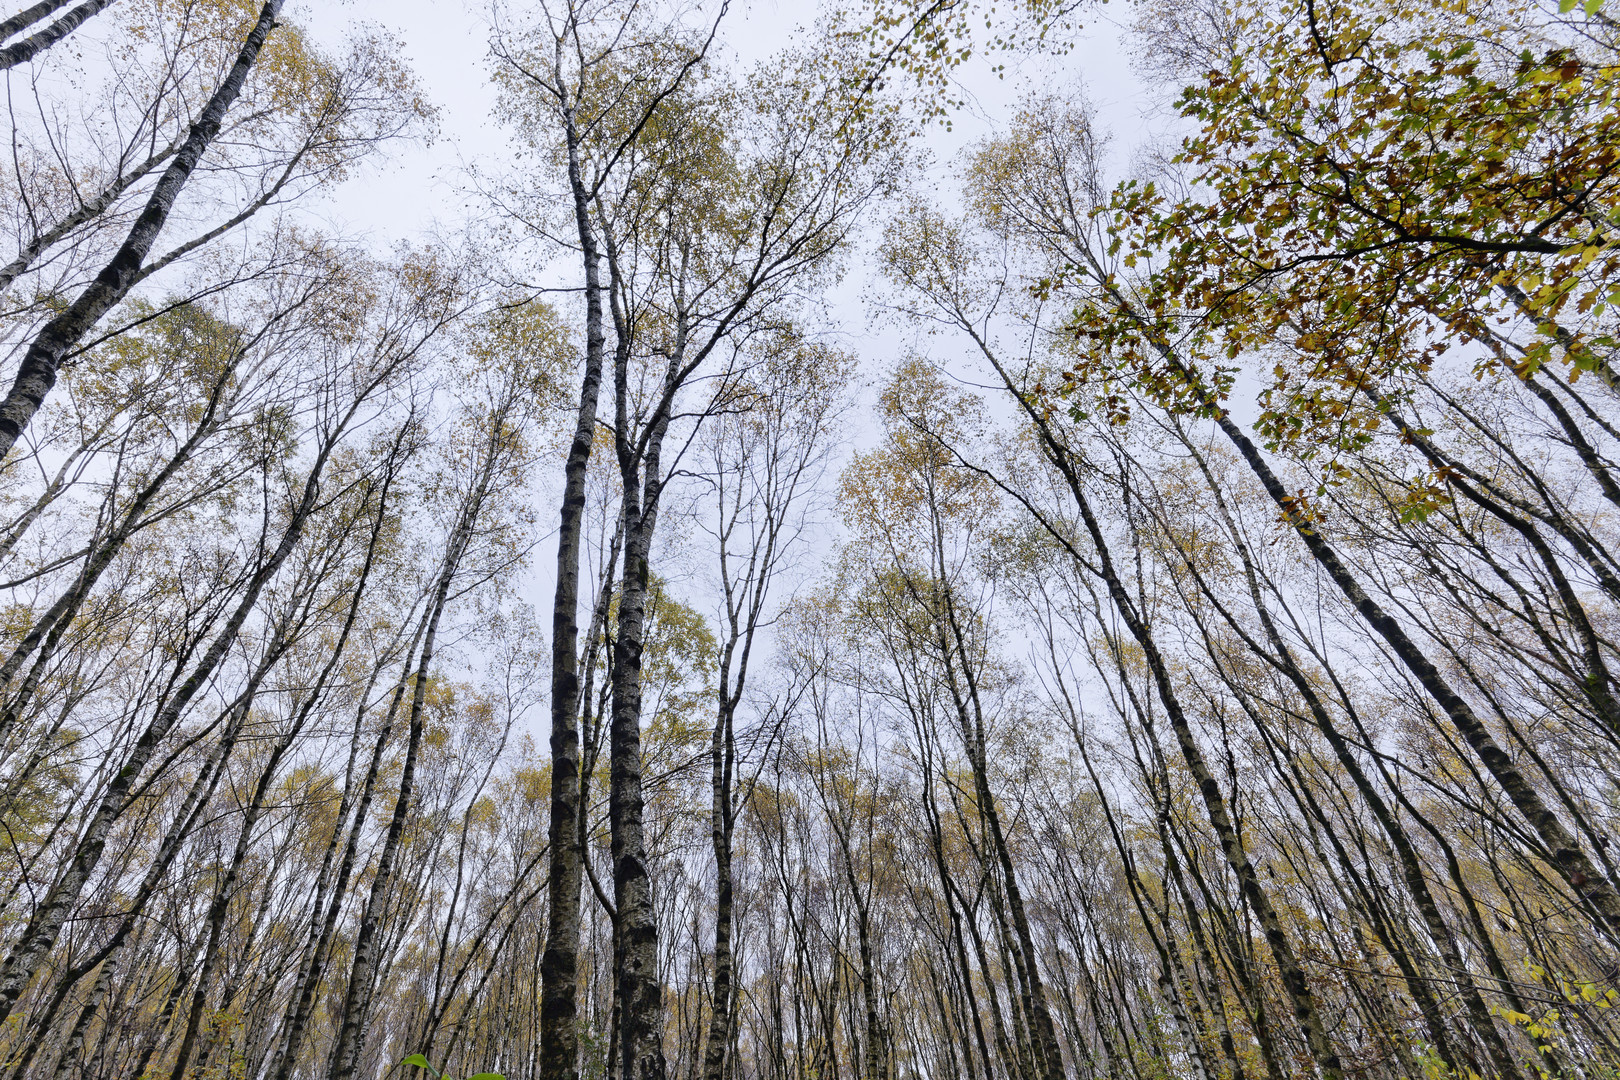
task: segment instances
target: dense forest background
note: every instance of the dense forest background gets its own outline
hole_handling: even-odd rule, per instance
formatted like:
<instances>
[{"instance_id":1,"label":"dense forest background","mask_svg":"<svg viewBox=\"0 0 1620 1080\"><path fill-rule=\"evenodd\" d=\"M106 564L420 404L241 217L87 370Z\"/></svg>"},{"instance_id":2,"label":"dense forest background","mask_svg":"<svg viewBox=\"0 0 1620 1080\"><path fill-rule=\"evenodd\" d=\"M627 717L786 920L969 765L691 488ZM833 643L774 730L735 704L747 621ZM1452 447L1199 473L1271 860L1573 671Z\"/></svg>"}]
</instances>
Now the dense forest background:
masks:
<instances>
[{"instance_id":1,"label":"dense forest background","mask_svg":"<svg viewBox=\"0 0 1620 1080\"><path fill-rule=\"evenodd\" d=\"M712 0L503 0L441 12L479 28L502 156L460 161L434 228L396 246L345 234L328 211L435 134L441 116L395 37L308 0L41 0L0 21L8 137L0 183L0 909L0 1080L581 1080L1286 1080L1615 1080L1620 1067L1620 98L1620 29L1599 0L1186 0L1181 4L863 0L795 13L779 48L739 50L734 6ZM1089 24L1106 18L1151 100L1151 120L1117 144L1085 94ZM1002 120L973 112L966 82L1014 70L1020 99Z\"/></svg>"}]
</instances>

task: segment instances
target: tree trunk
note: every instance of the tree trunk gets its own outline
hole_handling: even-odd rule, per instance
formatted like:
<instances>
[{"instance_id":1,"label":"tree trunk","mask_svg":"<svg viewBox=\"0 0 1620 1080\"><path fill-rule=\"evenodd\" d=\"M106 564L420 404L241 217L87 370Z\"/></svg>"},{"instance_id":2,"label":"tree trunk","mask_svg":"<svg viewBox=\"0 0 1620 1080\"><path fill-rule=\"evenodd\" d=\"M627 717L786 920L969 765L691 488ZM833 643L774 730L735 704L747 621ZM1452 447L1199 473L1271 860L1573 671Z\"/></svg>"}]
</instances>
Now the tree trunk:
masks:
<instances>
[{"instance_id":1,"label":"tree trunk","mask_svg":"<svg viewBox=\"0 0 1620 1080\"><path fill-rule=\"evenodd\" d=\"M86 0L82 4L39 32L22 41L0 50L0 72L27 62L66 37L86 21L108 6L114 0ZM62 5L47 1L7 21L6 27L17 26L0 35L0 39L32 24Z\"/></svg>"},{"instance_id":2,"label":"tree trunk","mask_svg":"<svg viewBox=\"0 0 1620 1080\"><path fill-rule=\"evenodd\" d=\"M74 851L65 871L15 942L0 971L0 1023L6 1019L54 943L68 915L99 862L114 823L124 808L126 797L161 742L173 728L194 696L202 689L236 641L242 625L256 605L261 592L295 548L316 503L320 476L332 449L330 442L317 458L306 481L301 498L270 557L253 574L245 594L188 677L157 712L104 793Z\"/></svg>"},{"instance_id":3,"label":"tree trunk","mask_svg":"<svg viewBox=\"0 0 1620 1080\"><path fill-rule=\"evenodd\" d=\"M415 770L425 728L425 697L435 649L436 636L460 562L467 549L501 458L500 446L507 413L503 409L490 418L484 459L448 539L435 582L413 681L406 750L394 808L353 945L353 962L340 1014L339 1032L332 1052L329 1073L332 1080L351 1080L359 1066L372 997L380 965L379 925L393 882L394 864L413 802Z\"/></svg>"},{"instance_id":4,"label":"tree trunk","mask_svg":"<svg viewBox=\"0 0 1620 1080\"><path fill-rule=\"evenodd\" d=\"M1399 659L1446 714L1550 852L1553 862L1577 891L1596 909L1611 936L1620 936L1620 894L1592 862L1581 845L1464 700L1455 691L1398 622L1364 591L1360 584L1331 547L1304 517L1252 442L1222 410L1216 417L1218 425L1232 442L1314 558L1363 619L1388 643Z\"/></svg>"},{"instance_id":5,"label":"tree trunk","mask_svg":"<svg viewBox=\"0 0 1620 1080\"><path fill-rule=\"evenodd\" d=\"M226 113L240 93L268 35L274 27L285 0L266 0L256 23L243 44L231 70L204 107L187 138L165 170L119 251L67 310L46 324L25 353L11 389L0 403L0 462L6 457L53 386L63 358L110 308L120 302L139 278L142 266L186 182L221 128ZM4 1002L5 988L0 985L0 1003Z\"/></svg>"},{"instance_id":6,"label":"tree trunk","mask_svg":"<svg viewBox=\"0 0 1620 1080\"><path fill-rule=\"evenodd\" d=\"M733 988L732 933L733 903L732 854L733 815L731 782L733 761L732 718L733 709L729 687L722 686L720 711L711 739L711 842L716 864L716 915L710 1021L704 1047L702 1070L703 1080L724 1080L727 1051L730 1043Z\"/></svg>"}]
</instances>

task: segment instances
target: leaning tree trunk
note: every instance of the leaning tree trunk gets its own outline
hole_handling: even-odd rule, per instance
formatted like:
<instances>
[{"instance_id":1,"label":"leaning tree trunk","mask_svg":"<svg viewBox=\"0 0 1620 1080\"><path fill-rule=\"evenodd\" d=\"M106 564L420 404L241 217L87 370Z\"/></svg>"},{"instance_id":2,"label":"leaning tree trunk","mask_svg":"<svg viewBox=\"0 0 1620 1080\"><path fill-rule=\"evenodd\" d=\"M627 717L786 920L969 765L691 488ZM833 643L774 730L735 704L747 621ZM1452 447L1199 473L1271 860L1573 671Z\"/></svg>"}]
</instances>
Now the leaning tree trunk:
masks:
<instances>
[{"instance_id":1,"label":"leaning tree trunk","mask_svg":"<svg viewBox=\"0 0 1620 1080\"><path fill-rule=\"evenodd\" d=\"M16 941L0 969L0 1024L7 1018L56 941L68 915L98 865L116 819L123 813L131 789L162 741L170 733L193 698L200 692L234 645L244 623L257 604L261 592L296 547L309 518L316 508L320 477L333 447L328 443L312 465L298 505L294 509L275 549L252 575L245 594L188 677L158 711L138 740L104 793L60 877Z\"/></svg>"},{"instance_id":2,"label":"leaning tree trunk","mask_svg":"<svg viewBox=\"0 0 1620 1080\"><path fill-rule=\"evenodd\" d=\"M1082 479L1066 447L1051 429L1050 419L1025 396L999 362L985 350L1008 389L1016 395L1039 436L1044 454L1064 479L1096 551L1096 567L1115 609L1142 651L1150 675L1226 861L1236 877L1243 900L1260 925L1278 969L1278 975L1322 1080L1341 1080L1343 1067L1326 1033L1316 1001L1275 908L1241 842L1230 817L1224 793L1195 738L1154 637L1118 574L1105 536L1085 494ZM1053 537L1069 549L1070 539L1054 530Z\"/></svg>"},{"instance_id":3,"label":"leaning tree trunk","mask_svg":"<svg viewBox=\"0 0 1620 1080\"><path fill-rule=\"evenodd\" d=\"M0 23L0 43L47 17L68 4L72 0L41 0L37 3L14 16Z\"/></svg>"},{"instance_id":4,"label":"leaning tree trunk","mask_svg":"<svg viewBox=\"0 0 1620 1080\"><path fill-rule=\"evenodd\" d=\"M439 566L413 680L407 742L397 795L376 869L353 945L353 962L341 1010L338 1035L331 1054L330 1080L351 1080L359 1067L374 989L381 965L380 923L393 885L393 871L414 799L415 770L425 730L426 691L434 655L437 632L460 564L478 523L486 497L503 462L502 445L509 409L502 409L487 419L490 427L481 468L462 505Z\"/></svg>"},{"instance_id":5,"label":"leaning tree trunk","mask_svg":"<svg viewBox=\"0 0 1620 1080\"><path fill-rule=\"evenodd\" d=\"M26 63L64 39L85 22L111 4L114 0L87 0L43 29L20 42L0 49L0 72ZM9 20L1 29L0 40L38 21L65 4L52 0L45 1Z\"/></svg>"},{"instance_id":6,"label":"leaning tree trunk","mask_svg":"<svg viewBox=\"0 0 1620 1080\"><path fill-rule=\"evenodd\" d=\"M1370 597L1336 552L1305 517L1253 443L1222 408L1216 415L1216 423L1237 449L1316 562L1364 620L1387 642L1397 657L1451 721L1549 851L1552 861L1575 889L1595 909L1607 931L1620 937L1620 895L1606 876L1600 872L1577 840L1475 713L1395 619Z\"/></svg>"},{"instance_id":7,"label":"leaning tree trunk","mask_svg":"<svg viewBox=\"0 0 1620 1080\"><path fill-rule=\"evenodd\" d=\"M83 567L73 582L39 619L0 665L0 690L6 689L36 649L41 651L27 678L0 711L0 737L15 724L27 706L43 675L46 664L97 582L129 540L141 528L148 523L145 514L166 483L190 460L200 445L216 428L223 396L240 354L236 356L212 388L204 411L191 434L164 465L135 495L116 526L98 543L93 543Z\"/></svg>"},{"instance_id":8,"label":"leaning tree trunk","mask_svg":"<svg viewBox=\"0 0 1620 1080\"><path fill-rule=\"evenodd\" d=\"M144 161L117 176L96 195L81 202L77 208L50 225L35 233L10 262L0 267L0 297L4 297L18 278L28 271L41 254L61 241L76 229L102 215L117 198L173 156L180 148L181 140L177 140L149 155Z\"/></svg>"},{"instance_id":9,"label":"leaning tree trunk","mask_svg":"<svg viewBox=\"0 0 1620 1080\"><path fill-rule=\"evenodd\" d=\"M360 572L352 588L345 619L325 663L295 714L293 722L277 739L262 769L243 817L229 866L215 891L206 920L208 935L192 994L192 1001L171 1074L171 1080L183 1080L201 1028L210 978L219 959L226 918L251 847L255 829L267 805L273 784L282 762L312 714L338 664L343 657L357 619L387 522L388 494L395 474L392 461L378 494L376 516L371 530ZM249 698L236 706L244 720L253 701ZM263 663L259 677L249 689L254 692L270 665ZM289 644L284 634L283 649Z\"/></svg>"},{"instance_id":10,"label":"leaning tree trunk","mask_svg":"<svg viewBox=\"0 0 1620 1080\"><path fill-rule=\"evenodd\" d=\"M169 216L178 197L206 150L217 136L229 108L238 97L281 10L284 0L266 0L229 73L203 108L186 139L157 182L148 201L117 253L67 310L46 324L25 353L11 389L0 403L0 460L4 459L50 392L64 357L103 316L124 298L141 276L142 265Z\"/></svg>"},{"instance_id":11,"label":"leaning tree trunk","mask_svg":"<svg viewBox=\"0 0 1620 1080\"><path fill-rule=\"evenodd\" d=\"M1597 915L1596 924L1612 938L1620 938L1620 891L1596 866L1581 844L1472 709L1396 619L1372 598L1292 497L1248 435L1233 420L1229 412L1168 344L1149 331L1150 344L1194 394L1244 461L1312 557L1361 618L1387 643L1405 668L1446 715L1545 846L1554 865ZM1120 314L1146 328L1151 326L1110 282L1103 285ZM1009 391L1017 393L1015 382L997 363L998 372ZM1030 402L1021 395L1027 413L1036 417Z\"/></svg>"},{"instance_id":12,"label":"leaning tree trunk","mask_svg":"<svg viewBox=\"0 0 1620 1080\"><path fill-rule=\"evenodd\" d=\"M1300 694L1314 722L1396 852L1402 877L1430 936L1457 985L1474 1029L1484 1043L1500 1076L1517 1077L1519 1072L1500 1036L1488 1008L1463 961L1457 938L1445 921L1422 868L1422 861L1406 832L1353 753L1350 746L1282 636L1261 594L1258 572L1203 455L1188 438L1182 442L1193 457L1210 490L1217 511L1239 557L1249 596L1270 647L1269 653L1220 606L1223 615L1253 653L1279 669ZM1189 558L1186 562L1204 594L1217 604L1215 593ZM1415 1000L1432 999L1432 992L1409 976L1408 983ZM1433 1031L1430 1037L1443 1052L1446 1042Z\"/></svg>"}]
</instances>

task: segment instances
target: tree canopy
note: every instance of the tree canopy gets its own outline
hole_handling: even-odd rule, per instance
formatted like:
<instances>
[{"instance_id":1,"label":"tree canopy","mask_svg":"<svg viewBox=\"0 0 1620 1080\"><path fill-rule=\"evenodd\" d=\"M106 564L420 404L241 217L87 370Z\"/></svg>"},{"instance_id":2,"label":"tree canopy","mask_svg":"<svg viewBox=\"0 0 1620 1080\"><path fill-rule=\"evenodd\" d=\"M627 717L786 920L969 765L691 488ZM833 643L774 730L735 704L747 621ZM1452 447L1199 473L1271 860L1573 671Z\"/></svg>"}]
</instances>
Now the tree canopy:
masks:
<instances>
[{"instance_id":1,"label":"tree canopy","mask_svg":"<svg viewBox=\"0 0 1620 1080\"><path fill-rule=\"evenodd\" d=\"M1190 0L1185 4L865 0L798 11L779 48L746 50L744 12L709 0L510 0L433 12L444 32L479 26L500 153L458 162L433 229L391 248L336 225L330 200L373 184L438 131L437 93L390 31L282 0L47 0L0 14L10 153L1 171L0 332L7 364L0 426L0 1080L1604 1080L1620 1062L1620 28L1601 0ZM1089 79L1108 48L1128 52L1144 111L1122 131L1121 88Z\"/></svg>"}]
</instances>

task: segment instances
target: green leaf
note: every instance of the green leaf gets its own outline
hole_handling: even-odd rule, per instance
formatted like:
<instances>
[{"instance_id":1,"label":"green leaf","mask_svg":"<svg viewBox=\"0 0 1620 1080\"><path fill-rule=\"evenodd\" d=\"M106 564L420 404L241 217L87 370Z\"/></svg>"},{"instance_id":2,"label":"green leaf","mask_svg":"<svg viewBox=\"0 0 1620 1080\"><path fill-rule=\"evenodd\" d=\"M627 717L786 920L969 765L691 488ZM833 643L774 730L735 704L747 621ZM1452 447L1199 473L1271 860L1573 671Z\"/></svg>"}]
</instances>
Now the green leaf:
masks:
<instances>
[{"instance_id":1,"label":"green leaf","mask_svg":"<svg viewBox=\"0 0 1620 1080\"><path fill-rule=\"evenodd\" d=\"M417 1066L426 1070L438 1079L443 1076L438 1070L434 1068L425 1056L419 1053L415 1053L405 1058L400 1064Z\"/></svg>"},{"instance_id":2,"label":"green leaf","mask_svg":"<svg viewBox=\"0 0 1620 1080\"><path fill-rule=\"evenodd\" d=\"M1561 14L1566 14L1575 8L1576 0L1560 0L1559 9Z\"/></svg>"},{"instance_id":3,"label":"green leaf","mask_svg":"<svg viewBox=\"0 0 1620 1080\"><path fill-rule=\"evenodd\" d=\"M1605 0L1585 0L1584 9L1584 13L1588 16L1594 16L1602 7Z\"/></svg>"}]
</instances>

